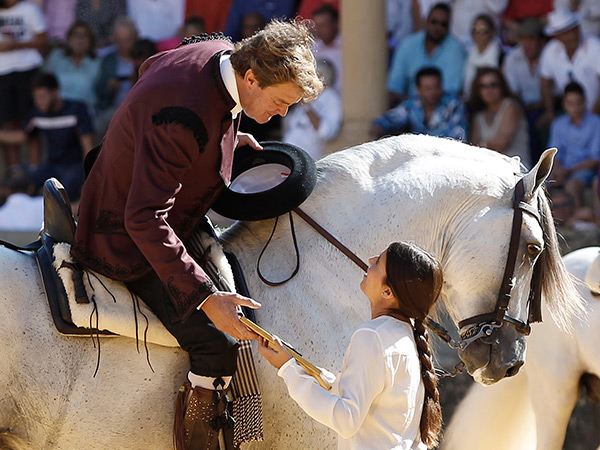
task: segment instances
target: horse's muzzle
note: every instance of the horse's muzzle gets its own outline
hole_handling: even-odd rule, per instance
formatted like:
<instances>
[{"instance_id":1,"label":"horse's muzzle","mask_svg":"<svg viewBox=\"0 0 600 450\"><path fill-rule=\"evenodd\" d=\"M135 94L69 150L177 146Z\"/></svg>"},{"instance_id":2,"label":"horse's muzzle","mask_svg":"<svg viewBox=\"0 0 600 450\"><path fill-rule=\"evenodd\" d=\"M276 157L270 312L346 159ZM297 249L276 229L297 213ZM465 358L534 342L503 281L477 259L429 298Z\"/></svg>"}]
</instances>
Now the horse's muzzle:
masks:
<instances>
[{"instance_id":1,"label":"horse's muzzle","mask_svg":"<svg viewBox=\"0 0 600 450\"><path fill-rule=\"evenodd\" d=\"M526 340L523 334L518 332L514 327L504 324L499 328L495 329L492 335L473 342L464 349L459 350L459 356L465 364L468 371L478 383L486 385L494 384L504 378L516 375L525 361Z\"/></svg>"}]
</instances>

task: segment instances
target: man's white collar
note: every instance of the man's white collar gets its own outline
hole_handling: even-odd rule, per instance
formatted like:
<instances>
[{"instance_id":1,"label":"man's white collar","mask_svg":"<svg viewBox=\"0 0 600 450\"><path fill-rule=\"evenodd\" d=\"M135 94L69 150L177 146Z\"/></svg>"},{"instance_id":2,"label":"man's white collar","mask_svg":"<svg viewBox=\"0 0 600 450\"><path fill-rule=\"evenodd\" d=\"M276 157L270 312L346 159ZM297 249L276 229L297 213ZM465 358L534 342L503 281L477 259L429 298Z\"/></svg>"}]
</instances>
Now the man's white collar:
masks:
<instances>
[{"instance_id":1,"label":"man's white collar","mask_svg":"<svg viewBox=\"0 0 600 450\"><path fill-rule=\"evenodd\" d=\"M228 92L235 102L235 106L231 110L232 117L236 118L238 114L242 111L242 107L240 103L238 90L234 70L230 61L230 54L223 54L220 58L220 73L226 88Z\"/></svg>"}]
</instances>

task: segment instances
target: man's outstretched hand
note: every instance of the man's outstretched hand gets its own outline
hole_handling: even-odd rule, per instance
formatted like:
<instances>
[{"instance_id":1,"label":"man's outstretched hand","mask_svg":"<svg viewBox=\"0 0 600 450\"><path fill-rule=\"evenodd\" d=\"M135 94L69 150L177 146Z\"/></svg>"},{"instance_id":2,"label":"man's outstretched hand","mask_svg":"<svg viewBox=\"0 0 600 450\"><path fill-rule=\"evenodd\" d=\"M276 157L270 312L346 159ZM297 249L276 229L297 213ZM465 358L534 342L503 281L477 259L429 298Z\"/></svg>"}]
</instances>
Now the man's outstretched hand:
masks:
<instances>
[{"instance_id":1,"label":"man's outstretched hand","mask_svg":"<svg viewBox=\"0 0 600 450\"><path fill-rule=\"evenodd\" d=\"M218 291L210 295L201 306L201 308L218 329L239 340L254 340L258 338L258 335L251 331L241 322L236 306L243 306L255 309L259 309L261 305L252 299L233 293Z\"/></svg>"},{"instance_id":2,"label":"man's outstretched hand","mask_svg":"<svg viewBox=\"0 0 600 450\"><path fill-rule=\"evenodd\" d=\"M237 135L238 142L236 147L249 146L255 150L263 150L263 148L255 138L251 134L240 132L238 132Z\"/></svg>"}]
</instances>

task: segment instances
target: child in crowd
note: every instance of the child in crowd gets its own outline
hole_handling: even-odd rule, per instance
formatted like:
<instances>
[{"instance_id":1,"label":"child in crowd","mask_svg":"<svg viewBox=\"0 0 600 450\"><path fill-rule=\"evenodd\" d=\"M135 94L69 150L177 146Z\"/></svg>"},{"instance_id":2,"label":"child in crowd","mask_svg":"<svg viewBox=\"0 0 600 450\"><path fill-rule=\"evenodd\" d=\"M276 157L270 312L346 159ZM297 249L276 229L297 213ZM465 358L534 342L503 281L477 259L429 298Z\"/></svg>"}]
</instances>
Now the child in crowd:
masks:
<instances>
[{"instance_id":1,"label":"child in crowd","mask_svg":"<svg viewBox=\"0 0 600 450\"><path fill-rule=\"evenodd\" d=\"M360 326L351 337L341 372L336 378L330 391L324 389L302 369L279 342L271 346L264 340L259 340L259 352L276 368L286 383L291 396L312 418L336 431L340 436L338 448L418 449L431 448L437 445L442 420L436 376L432 364L430 347L424 321L438 298L442 287L442 274L439 263L429 254L414 245L396 241L379 255L369 260L370 266L360 285L362 291L370 300L372 320Z\"/></svg>"},{"instance_id":2,"label":"child in crowd","mask_svg":"<svg viewBox=\"0 0 600 450\"><path fill-rule=\"evenodd\" d=\"M38 73L32 81L32 92L35 106L31 111L24 127L18 130L0 130L0 143L21 145L27 141L31 165L27 174L32 183L32 192L38 192L47 178L56 177L63 184L71 200L77 200L84 180L83 165L83 157L93 146L93 126L85 104L80 102L65 100L60 96L58 82L55 76L49 73ZM45 143L44 158L41 158L41 142ZM22 175L14 167L12 176Z\"/></svg>"},{"instance_id":3,"label":"child in crowd","mask_svg":"<svg viewBox=\"0 0 600 450\"><path fill-rule=\"evenodd\" d=\"M582 206L584 188L591 186L596 176L600 159L600 117L587 110L585 94L581 85L575 82L571 82L565 87L563 100L563 104L566 114L555 119L551 126L548 146L559 148L552 173L552 178L555 182L554 186L562 187L572 196L576 210Z\"/></svg>"}]
</instances>

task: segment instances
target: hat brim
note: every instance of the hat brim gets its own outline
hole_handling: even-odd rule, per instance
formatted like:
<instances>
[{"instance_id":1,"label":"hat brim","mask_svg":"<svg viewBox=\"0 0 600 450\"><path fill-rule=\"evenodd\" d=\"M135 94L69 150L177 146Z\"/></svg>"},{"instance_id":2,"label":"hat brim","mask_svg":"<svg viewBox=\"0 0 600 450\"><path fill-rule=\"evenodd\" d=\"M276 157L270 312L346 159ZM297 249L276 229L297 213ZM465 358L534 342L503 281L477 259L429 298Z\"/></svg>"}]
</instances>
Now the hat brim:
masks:
<instances>
[{"instance_id":1,"label":"hat brim","mask_svg":"<svg viewBox=\"0 0 600 450\"><path fill-rule=\"evenodd\" d=\"M298 147L290 144L275 141L261 142L264 150L258 151L248 147L238 148L235 152L232 174L232 180L252 168L266 164L281 164L290 169L290 174L285 180L276 186L266 190L254 193L244 193L236 192L228 188L224 189L212 206L215 212L225 217L236 220L253 221L263 220L280 216L302 204L309 196L316 185L317 171L315 162L305 151Z\"/></svg>"},{"instance_id":2,"label":"hat brim","mask_svg":"<svg viewBox=\"0 0 600 450\"><path fill-rule=\"evenodd\" d=\"M562 33L570 30L580 25L580 22L577 20L573 20L573 21L566 24L558 28L551 27L547 25L544 28L544 34L551 37Z\"/></svg>"}]
</instances>

